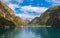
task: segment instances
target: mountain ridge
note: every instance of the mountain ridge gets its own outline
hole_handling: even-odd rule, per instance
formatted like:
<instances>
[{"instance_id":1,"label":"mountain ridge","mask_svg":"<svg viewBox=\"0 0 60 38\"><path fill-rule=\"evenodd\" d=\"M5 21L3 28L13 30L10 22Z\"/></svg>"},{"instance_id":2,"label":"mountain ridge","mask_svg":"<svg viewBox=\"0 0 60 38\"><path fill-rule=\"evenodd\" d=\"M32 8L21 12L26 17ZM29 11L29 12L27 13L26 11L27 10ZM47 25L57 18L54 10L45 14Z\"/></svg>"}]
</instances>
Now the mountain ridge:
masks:
<instances>
[{"instance_id":1,"label":"mountain ridge","mask_svg":"<svg viewBox=\"0 0 60 38\"><path fill-rule=\"evenodd\" d=\"M15 15L14 11L10 8L6 4L0 1L0 16L1 18L0 18L1 20L0 20L1 22L0 22L0 26L2 26L2 29L4 27L8 28L8 27L11 28L11 25L12 25L12 28L13 26L15 27L16 26L16 27L20 27L21 25L24 25L24 22L22 22L24 20L19 17ZM9 22L7 23L7 21ZM3 21L2 18L3 18ZM5 21L6 21L6 22ZM1 24L2 23L2 24ZM6 23L7 23L7 24ZM9 24L8 23L9 23ZM13 25L12 24L13 24Z\"/></svg>"},{"instance_id":2,"label":"mountain ridge","mask_svg":"<svg viewBox=\"0 0 60 38\"><path fill-rule=\"evenodd\" d=\"M49 26L47 25L54 27L60 27L60 6L58 6L50 8L42 14L41 15L40 17L34 19L29 23L32 25L45 25Z\"/></svg>"}]
</instances>

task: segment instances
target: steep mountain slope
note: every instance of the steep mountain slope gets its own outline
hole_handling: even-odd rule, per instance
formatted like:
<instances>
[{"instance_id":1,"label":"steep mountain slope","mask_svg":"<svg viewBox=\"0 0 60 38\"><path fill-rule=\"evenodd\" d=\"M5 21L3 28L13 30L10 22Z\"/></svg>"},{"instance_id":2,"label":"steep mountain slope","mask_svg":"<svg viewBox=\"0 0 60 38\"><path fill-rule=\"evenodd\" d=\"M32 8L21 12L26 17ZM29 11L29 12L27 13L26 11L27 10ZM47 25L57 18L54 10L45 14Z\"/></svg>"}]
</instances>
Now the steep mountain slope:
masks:
<instances>
[{"instance_id":1,"label":"steep mountain slope","mask_svg":"<svg viewBox=\"0 0 60 38\"><path fill-rule=\"evenodd\" d=\"M5 18L9 20L14 20L11 18L15 16L15 15L13 10L9 8L6 4L0 1L0 16L4 17ZM9 18L10 19L8 19L8 18Z\"/></svg>"},{"instance_id":2,"label":"steep mountain slope","mask_svg":"<svg viewBox=\"0 0 60 38\"><path fill-rule=\"evenodd\" d=\"M37 18L37 17L30 22L30 24L37 25L49 25L55 27L60 27L60 6L56 6L56 7L51 8L46 11L42 14L41 15L41 16Z\"/></svg>"},{"instance_id":3,"label":"steep mountain slope","mask_svg":"<svg viewBox=\"0 0 60 38\"><path fill-rule=\"evenodd\" d=\"M0 22L0 26L7 27L7 25L10 27L13 25L13 26L18 26L18 27L20 26L23 25L23 22L22 22L23 20L19 17L18 16L15 16L14 11L10 8L6 4L0 1L0 17L2 17L4 19L3 20L0 18L0 21L2 21ZM4 24L2 25L1 22ZM7 21L9 21L7 22ZM5 22L6 21L6 22ZM5 25L6 24L6 25ZM3 26L4 25L4 26Z\"/></svg>"},{"instance_id":4,"label":"steep mountain slope","mask_svg":"<svg viewBox=\"0 0 60 38\"><path fill-rule=\"evenodd\" d=\"M7 29L11 29L15 27L16 26L13 22L8 20L3 17L0 16L0 29L4 30Z\"/></svg>"}]
</instances>

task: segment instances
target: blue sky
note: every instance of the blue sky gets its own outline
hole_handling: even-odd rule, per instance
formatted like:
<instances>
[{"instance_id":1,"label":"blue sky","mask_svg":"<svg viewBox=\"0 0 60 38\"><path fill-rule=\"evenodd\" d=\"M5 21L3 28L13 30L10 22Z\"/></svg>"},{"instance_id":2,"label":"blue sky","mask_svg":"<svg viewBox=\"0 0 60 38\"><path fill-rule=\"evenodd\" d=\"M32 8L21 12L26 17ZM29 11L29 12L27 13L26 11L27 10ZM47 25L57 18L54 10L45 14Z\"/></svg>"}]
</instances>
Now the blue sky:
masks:
<instances>
[{"instance_id":1,"label":"blue sky","mask_svg":"<svg viewBox=\"0 0 60 38\"><path fill-rule=\"evenodd\" d=\"M15 12L16 16L18 16L24 19L29 19L30 20L36 18L34 17L38 17L49 8L52 7L60 5L60 0L0 0L4 2Z\"/></svg>"}]
</instances>

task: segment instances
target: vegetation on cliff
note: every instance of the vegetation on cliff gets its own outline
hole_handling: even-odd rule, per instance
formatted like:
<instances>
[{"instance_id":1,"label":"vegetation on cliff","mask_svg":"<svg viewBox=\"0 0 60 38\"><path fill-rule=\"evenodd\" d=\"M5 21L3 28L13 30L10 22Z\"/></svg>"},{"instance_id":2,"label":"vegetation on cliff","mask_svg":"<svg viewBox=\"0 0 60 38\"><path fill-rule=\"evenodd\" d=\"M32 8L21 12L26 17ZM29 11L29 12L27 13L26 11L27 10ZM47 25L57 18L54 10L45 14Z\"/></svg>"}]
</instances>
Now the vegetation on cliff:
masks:
<instances>
[{"instance_id":1,"label":"vegetation on cliff","mask_svg":"<svg viewBox=\"0 0 60 38\"><path fill-rule=\"evenodd\" d=\"M10 29L15 27L15 24L13 22L8 20L3 17L0 16L0 29Z\"/></svg>"}]
</instances>

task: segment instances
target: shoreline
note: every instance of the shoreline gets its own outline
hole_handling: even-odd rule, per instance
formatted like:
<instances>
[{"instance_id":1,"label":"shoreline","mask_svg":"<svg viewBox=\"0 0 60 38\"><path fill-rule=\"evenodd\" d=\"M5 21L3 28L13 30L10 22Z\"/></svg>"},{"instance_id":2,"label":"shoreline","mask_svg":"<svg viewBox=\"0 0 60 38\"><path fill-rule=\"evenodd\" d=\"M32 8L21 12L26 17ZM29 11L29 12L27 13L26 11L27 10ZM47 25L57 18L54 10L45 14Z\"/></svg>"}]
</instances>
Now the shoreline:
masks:
<instances>
[{"instance_id":1,"label":"shoreline","mask_svg":"<svg viewBox=\"0 0 60 38\"><path fill-rule=\"evenodd\" d=\"M30 27L34 28L41 27L52 27L50 26L21 26L16 28L26 28Z\"/></svg>"}]
</instances>

